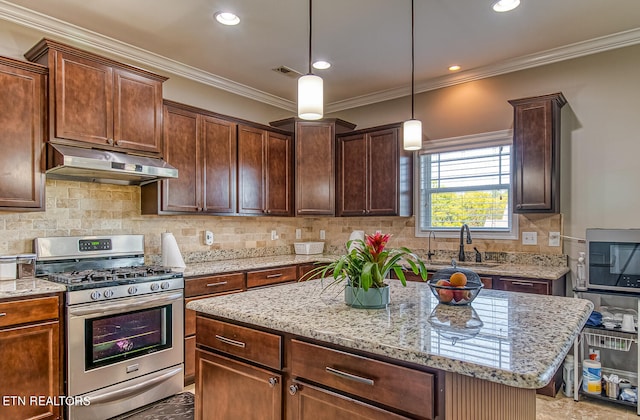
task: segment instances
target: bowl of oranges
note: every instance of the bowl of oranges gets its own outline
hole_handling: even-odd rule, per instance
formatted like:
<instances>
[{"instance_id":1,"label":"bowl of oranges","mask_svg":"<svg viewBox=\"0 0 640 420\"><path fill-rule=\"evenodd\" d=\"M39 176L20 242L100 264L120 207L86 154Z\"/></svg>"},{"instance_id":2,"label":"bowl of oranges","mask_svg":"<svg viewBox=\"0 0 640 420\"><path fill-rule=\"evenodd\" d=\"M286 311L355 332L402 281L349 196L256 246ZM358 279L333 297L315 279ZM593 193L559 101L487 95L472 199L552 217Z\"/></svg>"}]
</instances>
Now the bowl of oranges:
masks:
<instances>
[{"instance_id":1,"label":"bowl of oranges","mask_svg":"<svg viewBox=\"0 0 640 420\"><path fill-rule=\"evenodd\" d=\"M438 270L428 283L431 290L434 295L438 300L442 304L455 306L468 305L476 298L483 286L478 275L471 270L454 266Z\"/></svg>"}]
</instances>

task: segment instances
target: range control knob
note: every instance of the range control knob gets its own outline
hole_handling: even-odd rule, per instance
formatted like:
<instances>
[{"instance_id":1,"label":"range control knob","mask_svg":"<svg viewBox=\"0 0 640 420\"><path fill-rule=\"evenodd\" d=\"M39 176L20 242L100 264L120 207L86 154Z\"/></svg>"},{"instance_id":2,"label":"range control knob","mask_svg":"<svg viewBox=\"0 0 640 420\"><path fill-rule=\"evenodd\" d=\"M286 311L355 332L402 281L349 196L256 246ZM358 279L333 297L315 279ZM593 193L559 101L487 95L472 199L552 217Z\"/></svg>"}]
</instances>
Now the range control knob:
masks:
<instances>
[{"instance_id":1,"label":"range control knob","mask_svg":"<svg viewBox=\"0 0 640 420\"><path fill-rule=\"evenodd\" d=\"M128 288L128 292L129 294L133 294L137 293L138 290L136 286L132 286Z\"/></svg>"},{"instance_id":2,"label":"range control knob","mask_svg":"<svg viewBox=\"0 0 640 420\"><path fill-rule=\"evenodd\" d=\"M170 287L170 283L167 281L165 281L161 283L161 287L164 291L164 289L168 289Z\"/></svg>"},{"instance_id":3,"label":"range control knob","mask_svg":"<svg viewBox=\"0 0 640 420\"><path fill-rule=\"evenodd\" d=\"M112 290L108 289L109 290L105 290L103 294L105 298L111 298L114 294L114 292Z\"/></svg>"},{"instance_id":4,"label":"range control knob","mask_svg":"<svg viewBox=\"0 0 640 420\"><path fill-rule=\"evenodd\" d=\"M153 291L157 291L160 287L157 283L152 283L150 287L151 290Z\"/></svg>"},{"instance_id":5,"label":"range control knob","mask_svg":"<svg viewBox=\"0 0 640 420\"><path fill-rule=\"evenodd\" d=\"M101 297L101 293L98 291L93 291L90 295L90 296L92 300L96 300L100 298Z\"/></svg>"}]
</instances>

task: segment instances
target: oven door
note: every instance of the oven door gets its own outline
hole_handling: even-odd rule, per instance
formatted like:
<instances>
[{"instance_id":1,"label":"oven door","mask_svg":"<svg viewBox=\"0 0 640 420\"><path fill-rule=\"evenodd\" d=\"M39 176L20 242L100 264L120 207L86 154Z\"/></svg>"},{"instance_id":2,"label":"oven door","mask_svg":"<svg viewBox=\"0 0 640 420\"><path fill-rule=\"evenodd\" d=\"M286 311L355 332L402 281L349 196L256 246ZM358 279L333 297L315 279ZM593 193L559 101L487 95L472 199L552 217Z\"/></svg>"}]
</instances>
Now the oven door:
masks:
<instances>
[{"instance_id":1,"label":"oven door","mask_svg":"<svg viewBox=\"0 0 640 420\"><path fill-rule=\"evenodd\" d=\"M112 301L83 304L68 307L67 339L68 343L67 367L68 371L67 384L67 395L74 396L143 376L170 367L183 363L183 316L184 304L183 291L179 290L120 299Z\"/></svg>"}]
</instances>

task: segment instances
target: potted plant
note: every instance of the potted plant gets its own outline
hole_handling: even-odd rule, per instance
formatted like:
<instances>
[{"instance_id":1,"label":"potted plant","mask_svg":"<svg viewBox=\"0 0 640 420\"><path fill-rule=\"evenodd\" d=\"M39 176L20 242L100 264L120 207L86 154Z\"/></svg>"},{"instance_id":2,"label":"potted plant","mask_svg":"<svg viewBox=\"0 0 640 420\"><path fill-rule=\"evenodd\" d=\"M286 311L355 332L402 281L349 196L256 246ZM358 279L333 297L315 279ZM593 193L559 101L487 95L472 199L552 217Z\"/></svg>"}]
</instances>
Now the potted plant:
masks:
<instances>
[{"instance_id":1,"label":"potted plant","mask_svg":"<svg viewBox=\"0 0 640 420\"><path fill-rule=\"evenodd\" d=\"M366 235L364 240L358 239L347 241L347 253L340 256L334 261L316 268L305 275L302 280L317 276L324 278L329 276L334 278L330 285L341 284L345 286L345 302L350 306L362 308L385 308L389 302L389 287L385 282L392 270L402 284L406 286L405 270L409 268L414 273L420 275L424 281L427 277L427 272L424 262L408 248L404 247L393 249L385 248L392 235L378 232L372 235Z\"/></svg>"}]
</instances>

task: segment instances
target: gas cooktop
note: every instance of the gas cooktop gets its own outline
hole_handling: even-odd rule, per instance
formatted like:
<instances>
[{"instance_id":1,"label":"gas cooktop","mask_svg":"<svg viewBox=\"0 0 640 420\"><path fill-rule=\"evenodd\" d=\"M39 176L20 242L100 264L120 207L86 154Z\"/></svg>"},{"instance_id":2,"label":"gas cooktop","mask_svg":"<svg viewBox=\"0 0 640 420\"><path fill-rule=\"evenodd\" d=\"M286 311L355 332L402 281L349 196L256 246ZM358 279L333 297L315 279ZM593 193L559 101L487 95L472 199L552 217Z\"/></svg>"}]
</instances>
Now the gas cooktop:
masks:
<instances>
[{"instance_id":1,"label":"gas cooktop","mask_svg":"<svg viewBox=\"0 0 640 420\"><path fill-rule=\"evenodd\" d=\"M50 274L47 280L67 285L67 291L80 290L121 285L160 281L173 278L178 278L182 277L182 273L174 272L169 268L160 266L136 266L132 267L122 267L110 269L86 270Z\"/></svg>"}]
</instances>

